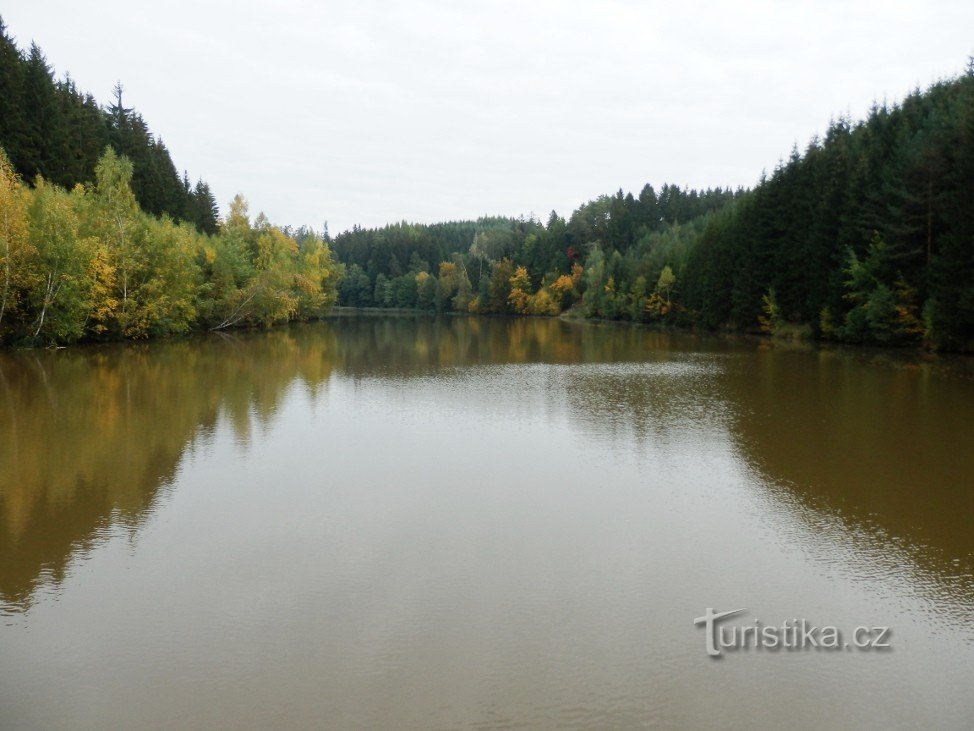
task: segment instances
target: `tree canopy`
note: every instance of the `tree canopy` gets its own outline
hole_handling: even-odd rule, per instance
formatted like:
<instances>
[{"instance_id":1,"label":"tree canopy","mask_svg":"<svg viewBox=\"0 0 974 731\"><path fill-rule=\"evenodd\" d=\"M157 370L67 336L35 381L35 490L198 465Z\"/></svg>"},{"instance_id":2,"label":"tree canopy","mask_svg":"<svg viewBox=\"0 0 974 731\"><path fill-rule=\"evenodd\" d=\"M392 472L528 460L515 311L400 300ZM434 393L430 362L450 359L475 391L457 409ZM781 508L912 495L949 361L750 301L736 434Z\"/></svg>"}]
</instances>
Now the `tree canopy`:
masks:
<instances>
[{"instance_id":1,"label":"tree canopy","mask_svg":"<svg viewBox=\"0 0 974 731\"><path fill-rule=\"evenodd\" d=\"M271 225L262 213L251 222L246 201L238 195L215 235L204 234L187 222L177 222L166 214L156 217L140 208L133 190L133 164L108 146L95 167L95 182L68 191L38 175L32 188L23 184L0 147L0 343L51 344L102 338L140 338L177 334L200 328L216 330L243 325L261 326L322 316L334 302L342 268L334 262L325 239L310 229L286 230Z\"/></svg>"},{"instance_id":2,"label":"tree canopy","mask_svg":"<svg viewBox=\"0 0 974 731\"><path fill-rule=\"evenodd\" d=\"M964 74L913 92L897 105L875 105L864 120L837 119L801 153L797 148L752 190L689 190L666 184L658 191L648 184L637 195L621 191L584 203L566 220L553 212L547 221L495 218L427 225L398 224L371 230L354 229L335 238L335 252L349 268L338 295L344 305L517 314L556 314L569 309L581 316L709 328L795 333L851 342L916 345L958 350L974 350L974 60ZM429 283L439 276L439 290Z\"/></svg>"},{"instance_id":3,"label":"tree canopy","mask_svg":"<svg viewBox=\"0 0 974 731\"><path fill-rule=\"evenodd\" d=\"M40 48L33 42L25 53L20 50L0 19L0 141L15 172L31 185L38 176L65 189L94 181L96 165L106 146L129 159L133 168L131 186L136 199L143 210L156 215L168 214L172 219L190 222L199 230L211 234L216 232L218 214L215 199L206 183L201 180L192 185L187 174L178 172L162 139L154 135L139 113L124 106L123 87L118 83L113 92L113 102L105 108L100 107L92 95L79 90L68 75L58 81Z\"/></svg>"}]
</instances>

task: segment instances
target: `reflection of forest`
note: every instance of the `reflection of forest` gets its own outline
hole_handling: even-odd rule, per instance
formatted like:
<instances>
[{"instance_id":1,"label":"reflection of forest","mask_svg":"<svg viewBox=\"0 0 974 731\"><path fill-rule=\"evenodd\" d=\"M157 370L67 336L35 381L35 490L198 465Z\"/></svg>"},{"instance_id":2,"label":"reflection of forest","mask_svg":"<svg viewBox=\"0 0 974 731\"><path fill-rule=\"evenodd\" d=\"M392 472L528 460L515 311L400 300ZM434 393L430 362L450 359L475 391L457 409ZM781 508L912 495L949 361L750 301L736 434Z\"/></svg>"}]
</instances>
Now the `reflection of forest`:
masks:
<instances>
[{"instance_id":1,"label":"reflection of forest","mask_svg":"<svg viewBox=\"0 0 974 731\"><path fill-rule=\"evenodd\" d=\"M405 314L396 316L355 315L336 317L328 323L341 344L337 368L351 376L386 373L407 375L418 370L456 366L525 363L559 363L637 361L660 358L670 348L671 336L636 327L613 325L601 326L543 318L468 317L456 316L438 317Z\"/></svg>"},{"instance_id":2,"label":"reflection of forest","mask_svg":"<svg viewBox=\"0 0 974 731\"><path fill-rule=\"evenodd\" d=\"M57 351L14 351L0 355L0 599L26 605L43 572L58 582L73 551L83 549L109 521L137 528L153 505L160 486L170 480L184 451L223 416L244 441L253 418L268 420L290 384L297 380L310 390L323 387L333 368L354 377L377 372L404 377L436 367L468 364L638 357L646 351L645 332L626 328L599 329L574 327L550 320L405 317L339 318L328 323L167 343L80 348Z\"/></svg>"},{"instance_id":3,"label":"reflection of forest","mask_svg":"<svg viewBox=\"0 0 974 731\"><path fill-rule=\"evenodd\" d=\"M212 426L222 413L244 437L254 415L267 418L287 384L300 376L311 388L328 378L329 360L325 352L333 341L325 336L297 339L281 330L245 340L212 338L187 342L66 350L57 352L23 351L0 356L0 541L0 597L14 603L27 603L42 570L58 581L72 552L85 546L97 530L110 520L136 528L151 508L159 487L171 478L182 454L200 432Z\"/></svg>"},{"instance_id":4,"label":"reflection of forest","mask_svg":"<svg viewBox=\"0 0 974 731\"><path fill-rule=\"evenodd\" d=\"M730 361L722 373L721 393L733 405L732 436L747 463L766 477L772 499L779 506L799 506L797 513L813 532L835 519L874 548L895 546L906 551L921 569L933 572L930 578L946 581L969 596L974 595L974 584L969 573L974 567L974 464L969 460L974 399L971 363L963 360L921 363L901 355L822 350L800 352L765 349L747 358Z\"/></svg>"},{"instance_id":5,"label":"reflection of forest","mask_svg":"<svg viewBox=\"0 0 974 731\"><path fill-rule=\"evenodd\" d=\"M312 392L325 387L330 375L406 379L442 368L517 363L612 363L612 368L573 368L545 398L567 402L577 429L594 436L623 440L660 437L670 426L707 421L715 428L730 429L748 461L813 505L863 511L861 518L940 547L946 557L971 554L971 466L960 458L970 429L971 382L932 375L929 368L881 366L826 352L768 352L722 340L656 333L638 327L574 324L554 319L388 316L341 316L326 322L277 330L136 346L89 347L55 352L21 350L0 356L0 600L25 606L44 575L59 581L73 552L83 548L109 523L137 528L151 511L161 486L171 479L184 451L224 418L244 444L253 420L269 421L289 386L296 382ZM624 365L649 361L657 370Z\"/></svg>"}]
</instances>

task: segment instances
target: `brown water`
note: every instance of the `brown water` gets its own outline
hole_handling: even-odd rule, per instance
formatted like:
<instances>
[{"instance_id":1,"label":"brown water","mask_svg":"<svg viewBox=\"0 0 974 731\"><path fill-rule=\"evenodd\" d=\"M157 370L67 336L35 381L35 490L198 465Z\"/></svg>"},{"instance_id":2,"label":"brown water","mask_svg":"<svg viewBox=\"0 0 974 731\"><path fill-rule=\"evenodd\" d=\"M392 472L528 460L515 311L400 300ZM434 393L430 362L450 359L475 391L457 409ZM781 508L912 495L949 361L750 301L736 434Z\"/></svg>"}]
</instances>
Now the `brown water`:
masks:
<instances>
[{"instance_id":1,"label":"brown water","mask_svg":"<svg viewBox=\"0 0 974 731\"><path fill-rule=\"evenodd\" d=\"M792 350L760 344L559 321L367 316L267 332L137 346L10 352L0 355L0 728L226 727L427 728L610 727L971 727L974 713L974 369L964 360L929 360L865 351ZM706 656L704 628L692 623L708 608L749 610L729 623L778 625L792 617L850 632L859 625L892 627L891 650L725 650L720 660Z\"/></svg>"}]
</instances>

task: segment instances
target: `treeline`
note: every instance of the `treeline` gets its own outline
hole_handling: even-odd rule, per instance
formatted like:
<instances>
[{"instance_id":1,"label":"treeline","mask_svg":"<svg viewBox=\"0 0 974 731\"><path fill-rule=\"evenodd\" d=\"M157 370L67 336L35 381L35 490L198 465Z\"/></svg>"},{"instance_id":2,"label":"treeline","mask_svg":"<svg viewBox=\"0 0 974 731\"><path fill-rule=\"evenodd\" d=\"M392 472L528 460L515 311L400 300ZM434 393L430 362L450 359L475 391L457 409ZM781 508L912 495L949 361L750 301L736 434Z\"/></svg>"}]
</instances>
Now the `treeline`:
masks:
<instances>
[{"instance_id":1,"label":"treeline","mask_svg":"<svg viewBox=\"0 0 974 731\"><path fill-rule=\"evenodd\" d=\"M685 284L679 295L698 323L710 327L752 328L756 325L773 332L803 331L821 337L848 341L900 344L925 343L950 350L974 348L974 60L964 75L913 93L896 106L875 106L864 121L853 125L845 119L832 122L824 138L813 140L802 155L797 150L749 195L715 215L692 250L683 275Z\"/></svg>"},{"instance_id":2,"label":"treeline","mask_svg":"<svg viewBox=\"0 0 974 731\"><path fill-rule=\"evenodd\" d=\"M416 308L427 310L506 314L556 314L584 300L586 316L617 317L623 313L592 298L597 291L622 279L624 272L636 272L643 290L636 303L626 304L626 311L644 311L665 264L685 258L691 237L705 217L744 193L722 189L696 191L665 184L658 192L647 184L637 197L619 190L614 196L603 196L582 206L567 221L553 212L545 224L535 219L483 218L478 220L427 225L401 223L371 230L355 228L336 237L333 247L337 257L346 265L346 275L339 287L339 302L344 306ZM598 285L590 274L599 271L615 280ZM595 269L601 256L602 270Z\"/></svg>"},{"instance_id":3,"label":"treeline","mask_svg":"<svg viewBox=\"0 0 974 731\"><path fill-rule=\"evenodd\" d=\"M163 141L152 134L140 114L123 106L122 87L116 85L114 103L106 109L101 108L92 95L79 90L69 76L57 81L41 50L33 42L26 54L20 50L0 19L0 144L6 151L15 171L26 181L32 183L37 175L68 190L77 184L93 182L97 163L107 145L129 159L133 164L132 189L141 208L155 215L167 214L174 219L192 223L198 230L211 234L216 232L218 212L215 200L207 184L200 180L192 185L186 173L179 174Z\"/></svg>"},{"instance_id":4,"label":"treeline","mask_svg":"<svg viewBox=\"0 0 974 731\"><path fill-rule=\"evenodd\" d=\"M321 316L333 303L341 268L335 264L325 241L310 229L284 230L271 225L262 214L250 221L245 200L237 195L214 236L199 231L190 223L176 221L168 215L157 217L140 208L132 186L133 164L109 147L95 165L93 184L74 186L70 191L38 175L32 187L24 184L0 148L0 343L49 344L89 339L143 338L181 333L195 328L220 329L243 325L268 325L293 319Z\"/></svg>"},{"instance_id":5,"label":"treeline","mask_svg":"<svg viewBox=\"0 0 974 731\"><path fill-rule=\"evenodd\" d=\"M802 154L797 149L751 191L687 191L667 184L658 193L647 185L637 197L621 192L582 205L567 221L553 213L545 224L535 220L490 219L423 226L402 224L369 231L355 230L336 238L335 250L349 268L338 294L343 305L551 315L570 309L582 316L708 328L762 331L782 335L871 343L919 345L956 350L974 350L974 60L963 75L909 95L901 104L875 106L864 121L834 120L823 139L814 138Z\"/></svg>"},{"instance_id":6,"label":"treeline","mask_svg":"<svg viewBox=\"0 0 974 731\"><path fill-rule=\"evenodd\" d=\"M309 230L276 229L261 215L251 222L239 196L222 223L207 185L178 176L168 151L136 112L123 106L121 87L106 110L66 78L58 82L36 44L23 54L0 23L0 144L7 150L0 177L0 342L67 342L83 338L138 337L243 324L265 324L322 313L336 297L342 305L480 313L554 315L568 311L581 316L713 329L760 330L777 335L974 350L974 60L963 75L912 93L899 104L875 106L861 123L839 118L801 153L797 148L752 190L688 190L671 185L600 197L579 207L567 220L554 212L546 219L493 217L428 225L402 223L368 230L356 227L331 242ZM329 244L344 268L332 260Z\"/></svg>"}]
</instances>

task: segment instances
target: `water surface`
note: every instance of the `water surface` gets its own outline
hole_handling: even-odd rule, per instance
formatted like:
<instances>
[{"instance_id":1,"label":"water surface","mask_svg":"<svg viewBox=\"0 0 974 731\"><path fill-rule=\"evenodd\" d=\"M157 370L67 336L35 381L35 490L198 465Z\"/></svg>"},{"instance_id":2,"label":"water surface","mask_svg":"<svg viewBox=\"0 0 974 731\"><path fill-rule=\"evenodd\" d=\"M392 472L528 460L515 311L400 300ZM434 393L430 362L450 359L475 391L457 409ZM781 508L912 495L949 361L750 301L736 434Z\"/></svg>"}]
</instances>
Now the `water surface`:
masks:
<instances>
[{"instance_id":1,"label":"water surface","mask_svg":"<svg viewBox=\"0 0 974 731\"><path fill-rule=\"evenodd\" d=\"M974 371L967 362L869 351L806 350L553 320L358 316L287 329L142 345L0 354L0 728L219 727L450 728L595 727L970 727L974 716ZM727 652L717 661L705 655L703 629L692 622L707 609L748 608L740 623L805 618L820 625L892 627L890 651Z\"/></svg>"}]
</instances>

